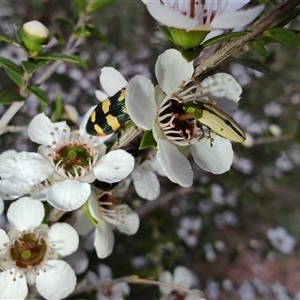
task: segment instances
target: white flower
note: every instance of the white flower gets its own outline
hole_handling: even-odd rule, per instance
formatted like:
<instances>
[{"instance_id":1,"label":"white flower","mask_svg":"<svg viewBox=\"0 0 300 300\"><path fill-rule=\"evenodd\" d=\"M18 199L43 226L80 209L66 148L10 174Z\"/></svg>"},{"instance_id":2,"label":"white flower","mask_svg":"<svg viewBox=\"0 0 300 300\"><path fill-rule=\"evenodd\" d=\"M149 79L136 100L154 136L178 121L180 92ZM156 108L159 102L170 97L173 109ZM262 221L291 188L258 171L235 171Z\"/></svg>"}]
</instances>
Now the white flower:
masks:
<instances>
[{"instance_id":1,"label":"white flower","mask_svg":"<svg viewBox=\"0 0 300 300\"><path fill-rule=\"evenodd\" d=\"M197 244L198 240L198 235L200 230L202 226L202 220L200 217L196 218L185 217L180 220L180 225L178 229L177 230L177 236L185 242L188 246L193 247Z\"/></svg>"},{"instance_id":2,"label":"white flower","mask_svg":"<svg viewBox=\"0 0 300 300\"><path fill-rule=\"evenodd\" d=\"M200 101L215 104L232 116L237 107L241 92L241 88L234 78L227 74L221 73L209 77L202 81L200 85L194 85L188 88L183 88L183 83L191 80L194 71L193 64L186 61L177 50L169 49L159 56L155 68L155 72L160 86L154 87L150 80L140 75L135 76L128 84L126 98L126 108L134 123L146 130L152 130L157 143L157 157L166 175L172 181L186 187L191 186L193 181L193 174L190 163L186 157L190 151L197 165L205 170L218 175L229 170L233 160L233 154L231 142L213 133L210 135L199 128L194 120L190 122L179 118L185 117L182 105L190 101Z\"/></svg>"},{"instance_id":3,"label":"white flower","mask_svg":"<svg viewBox=\"0 0 300 300\"><path fill-rule=\"evenodd\" d=\"M116 228L123 233L130 235L132 235L136 233L139 227L140 221L138 216L129 206L125 204L115 205L113 203L114 199L109 197L109 193L104 193L101 195L99 201L96 197L96 194L92 191L89 201L89 209L92 216L96 222L94 244L97 254L98 258L104 258L108 256L112 253L114 244L114 238L113 229Z\"/></svg>"},{"instance_id":4,"label":"white flower","mask_svg":"<svg viewBox=\"0 0 300 300\"><path fill-rule=\"evenodd\" d=\"M53 206L59 209L67 211L75 210L85 203L90 195L91 189L90 184L97 179L109 183L117 182L123 179L129 175L133 169L134 165L134 158L124 150L115 150L105 154L106 147L102 142L107 138L94 137L87 134L84 128L85 123L81 124L79 130L71 132L69 126L64 122L53 123L43 114L39 114L31 122L28 129L29 136L31 140L41 145L37 153L22 152L8 158L0 163L0 175L12 191L15 188L22 188L31 190L33 186L38 185L47 179L51 184L46 193L46 199ZM85 122L86 118L82 121Z\"/></svg>"},{"instance_id":5,"label":"white flower","mask_svg":"<svg viewBox=\"0 0 300 300\"><path fill-rule=\"evenodd\" d=\"M281 227L278 227L274 229L271 228L267 230L267 236L269 240L273 247L283 253L287 254L291 254L293 251L296 244L296 242L294 238L290 235L288 233L285 228Z\"/></svg>"},{"instance_id":6,"label":"white flower","mask_svg":"<svg viewBox=\"0 0 300 300\"><path fill-rule=\"evenodd\" d=\"M129 295L130 291L130 289L129 285L125 282L120 282L112 285L106 284L108 285L103 285L99 287L97 298L99 300L119 300L124 299L124 295ZM99 264L98 267L98 273L99 277L94 273L90 271L88 273L88 278L89 282L93 284L97 284L98 282L102 283L113 279L112 272L110 267L104 264Z\"/></svg>"},{"instance_id":7,"label":"white flower","mask_svg":"<svg viewBox=\"0 0 300 300\"><path fill-rule=\"evenodd\" d=\"M24 197L11 204L8 210L7 216L10 222L14 227L6 234L4 230L0 229L0 266L3 271L0 274L0 282L1 298L6 299L25 299L28 292L27 284L35 284L38 291L41 295L47 299L61 299L66 297L75 289L76 283L76 277L74 272L70 266L64 261L58 259L59 256L66 256L71 254L78 248L79 240L78 234L70 225L63 223L56 223L49 228L46 224L42 224L45 213L43 203Z\"/></svg>"},{"instance_id":8,"label":"white flower","mask_svg":"<svg viewBox=\"0 0 300 300\"><path fill-rule=\"evenodd\" d=\"M213 29L230 29L238 27L243 27L250 23L261 13L265 6L261 5L245 10L238 10L251 1L247 0L206 0L204 5L203 1L179 0L142 0L147 6L147 8L152 17L161 23L169 27L179 28L189 30L194 30L209 31Z\"/></svg>"},{"instance_id":9,"label":"white flower","mask_svg":"<svg viewBox=\"0 0 300 300\"><path fill-rule=\"evenodd\" d=\"M160 176L165 176L165 174L159 163L157 159L156 153L151 149L146 149L151 150L146 153L147 156L144 161L137 165L133 171L130 176L132 178L136 192L141 198L146 199L151 201L155 199L159 196L160 192L160 184L156 174L156 171Z\"/></svg>"},{"instance_id":10,"label":"white flower","mask_svg":"<svg viewBox=\"0 0 300 300\"><path fill-rule=\"evenodd\" d=\"M191 288L194 282L194 275L190 270L183 266L179 266L174 269L173 275L168 271L163 271L159 277L159 281L165 282L169 284L179 285L185 288ZM182 299L189 300L187 299L194 300L203 300L203 298L199 296L200 297L190 294L186 295L183 291L175 288L169 285L163 285L162 283L159 287L161 293L163 294L160 300L175 299Z\"/></svg>"}]
</instances>

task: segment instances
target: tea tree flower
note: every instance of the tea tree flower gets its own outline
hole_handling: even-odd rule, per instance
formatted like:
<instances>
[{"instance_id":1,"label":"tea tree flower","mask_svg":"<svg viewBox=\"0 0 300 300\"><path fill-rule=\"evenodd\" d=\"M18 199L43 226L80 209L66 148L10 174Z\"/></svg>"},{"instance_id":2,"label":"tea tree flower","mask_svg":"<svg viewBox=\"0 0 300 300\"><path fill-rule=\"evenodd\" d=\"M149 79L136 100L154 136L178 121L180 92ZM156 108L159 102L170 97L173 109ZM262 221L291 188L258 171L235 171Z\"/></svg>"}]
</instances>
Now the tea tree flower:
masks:
<instances>
[{"instance_id":1,"label":"tea tree flower","mask_svg":"<svg viewBox=\"0 0 300 300\"><path fill-rule=\"evenodd\" d=\"M215 104L224 111L231 115L235 112L242 91L240 86L233 77L224 73L215 74L203 80L200 85L195 85L185 88L182 83L190 82L194 71L193 64L186 61L177 50L169 49L158 57L155 68L155 72L159 85L155 89L149 79L137 74L129 83L127 87L126 107L129 114L135 124L146 130L152 130L154 138L157 142L157 157L164 171L171 181L185 187L192 185L193 175L189 161L186 157L190 151L197 165L207 171L217 174L221 174L229 170L233 160L233 153L231 144L228 140L209 132L204 132L197 124L195 120L186 121L183 108L184 104L190 101L201 101L206 103Z\"/></svg>"},{"instance_id":2,"label":"tea tree flower","mask_svg":"<svg viewBox=\"0 0 300 300\"><path fill-rule=\"evenodd\" d=\"M109 285L110 284L104 285L99 287L98 292L97 299L106 300L112 299L116 299L120 300L125 298L123 296L129 295L130 291L130 288L127 282L120 282L115 284ZM89 282L93 284L102 283L113 279L112 271L110 267L104 264L99 264L97 270L98 268L98 273L99 277L93 272L89 271L87 277Z\"/></svg>"},{"instance_id":3,"label":"tea tree flower","mask_svg":"<svg viewBox=\"0 0 300 300\"><path fill-rule=\"evenodd\" d=\"M170 271L163 271L159 277L159 281L173 284L181 286L185 288L191 288L194 282L194 275L190 270L183 266L179 266L174 269L173 275ZM160 285L159 288L162 295L161 300L175 299L196 300L203 300L204 298L195 295L189 294L188 295L179 289L173 288L170 286L164 285Z\"/></svg>"},{"instance_id":4,"label":"tea tree flower","mask_svg":"<svg viewBox=\"0 0 300 300\"><path fill-rule=\"evenodd\" d=\"M194 218L189 217L185 217L180 220L180 225L178 229L177 230L177 236L185 242L188 246L193 247L197 244L198 240L198 235L201 229L202 225L202 220L200 217Z\"/></svg>"},{"instance_id":5,"label":"tea tree flower","mask_svg":"<svg viewBox=\"0 0 300 300\"><path fill-rule=\"evenodd\" d=\"M134 158L124 150L119 150L111 151L105 155L106 148L101 138L89 136L82 127L77 131L70 132L69 126L64 122L53 123L43 114L39 114L32 121L29 126L28 133L32 141L41 144L39 148L39 153L34 153L22 152L6 159L0 164L0 173L1 177L13 186L15 182L17 186L31 189L35 185L39 184L45 180L51 183L46 193L46 199L50 204L59 209L68 211L76 209L85 203L90 195L91 189L90 184L97 179L109 183L118 182L128 176L134 168Z\"/></svg>"},{"instance_id":6,"label":"tea tree flower","mask_svg":"<svg viewBox=\"0 0 300 300\"><path fill-rule=\"evenodd\" d=\"M247 0L208 0L202 1L186 0L182 1L176 0L142 0L146 5L149 12L157 21L169 27L184 29L188 31L192 30L209 31L213 29L232 29L238 27L243 27L252 22L261 12L264 8L263 4L258 6L244 10L239 10L251 1Z\"/></svg>"},{"instance_id":7,"label":"tea tree flower","mask_svg":"<svg viewBox=\"0 0 300 300\"><path fill-rule=\"evenodd\" d=\"M13 226L6 235L4 229L0 229L0 266L3 271L0 274L0 282L1 298L6 299L25 299L28 293L27 283L31 285L35 284L38 291L41 295L47 299L61 299L66 297L75 289L76 281L76 277L74 272L70 266L64 261L59 259L59 256L66 256L76 251L79 243L79 238L77 233L70 225L63 223L56 223L49 228L46 224L42 224L45 214L44 208L41 202L24 197L11 204L7 214L8 219Z\"/></svg>"},{"instance_id":8,"label":"tea tree flower","mask_svg":"<svg viewBox=\"0 0 300 300\"><path fill-rule=\"evenodd\" d=\"M104 258L108 256L112 253L115 239L114 238L113 229L117 229L123 233L130 235L132 235L136 233L139 227L140 221L138 216L127 204L115 204L115 199L111 197L109 192L103 192L98 197L93 189L88 204L88 210L93 222L95 226L94 245L98 258ZM88 229L87 218L82 214L73 226L79 231L81 231L83 227Z\"/></svg>"},{"instance_id":9,"label":"tea tree flower","mask_svg":"<svg viewBox=\"0 0 300 300\"><path fill-rule=\"evenodd\" d=\"M283 253L287 254L291 254L294 250L296 243L295 239L287 232L285 228L281 227L276 227L278 228L272 228L268 229L267 234L267 236L269 240L273 247Z\"/></svg>"}]
</instances>

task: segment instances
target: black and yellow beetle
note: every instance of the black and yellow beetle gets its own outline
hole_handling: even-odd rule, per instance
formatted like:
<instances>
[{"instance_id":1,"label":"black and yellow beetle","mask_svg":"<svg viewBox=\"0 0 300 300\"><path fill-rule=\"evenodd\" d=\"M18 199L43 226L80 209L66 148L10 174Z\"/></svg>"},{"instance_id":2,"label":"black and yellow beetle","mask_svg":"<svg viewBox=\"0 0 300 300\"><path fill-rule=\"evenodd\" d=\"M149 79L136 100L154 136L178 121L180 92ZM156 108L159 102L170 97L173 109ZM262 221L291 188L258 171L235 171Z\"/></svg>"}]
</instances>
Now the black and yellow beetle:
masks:
<instances>
[{"instance_id":1,"label":"black and yellow beetle","mask_svg":"<svg viewBox=\"0 0 300 300\"><path fill-rule=\"evenodd\" d=\"M191 101L184 104L184 111L189 114L192 114L199 124L199 128L203 125L207 127L215 133L220 136L227 139L232 141L241 143L245 141L246 137L244 132L238 123L229 115L219 108L212 104L198 101Z\"/></svg>"},{"instance_id":2,"label":"black and yellow beetle","mask_svg":"<svg viewBox=\"0 0 300 300\"><path fill-rule=\"evenodd\" d=\"M86 130L89 134L99 136L103 136L108 135L117 131L122 126L127 123L131 120L126 110L125 105L125 101L126 89L122 87L122 89L112 96L99 103L91 115L87 122Z\"/></svg>"}]
</instances>

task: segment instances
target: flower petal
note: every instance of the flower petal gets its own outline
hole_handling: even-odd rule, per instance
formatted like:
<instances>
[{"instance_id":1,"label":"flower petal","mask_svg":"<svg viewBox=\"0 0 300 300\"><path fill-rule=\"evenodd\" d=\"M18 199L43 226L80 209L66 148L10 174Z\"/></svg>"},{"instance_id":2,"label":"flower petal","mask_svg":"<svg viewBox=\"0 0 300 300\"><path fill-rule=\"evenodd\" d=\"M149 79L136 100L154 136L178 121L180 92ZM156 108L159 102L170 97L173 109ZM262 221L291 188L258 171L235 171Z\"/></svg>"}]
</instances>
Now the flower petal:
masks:
<instances>
[{"instance_id":1,"label":"flower petal","mask_svg":"<svg viewBox=\"0 0 300 300\"><path fill-rule=\"evenodd\" d=\"M149 200L153 200L157 198L159 196L160 190L160 184L156 174L154 172L148 171L142 168L136 167L131 174L136 192L141 198Z\"/></svg>"},{"instance_id":2,"label":"flower petal","mask_svg":"<svg viewBox=\"0 0 300 300\"><path fill-rule=\"evenodd\" d=\"M74 228L70 225L65 223L54 223L56 224L52 225L48 234L48 239L51 245L51 248L55 249L60 255L65 256L69 255L76 251L78 248L79 242L79 238L78 234Z\"/></svg>"},{"instance_id":3,"label":"flower petal","mask_svg":"<svg viewBox=\"0 0 300 300\"><path fill-rule=\"evenodd\" d=\"M191 287L194 281L193 275L192 272L185 267L183 266L179 266L174 269L174 275L173 283L184 287L189 288Z\"/></svg>"},{"instance_id":4,"label":"flower petal","mask_svg":"<svg viewBox=\"0 0 300 300\"><path fill-rule=\"evenodd\" d=\"M160 281L168 283L172 283L173 279L173 276L170 271L164 271L160 274L159 278L159 282ZM159 285L160 292L166 295L167 295L172 292L172 287L167 285Z\"/></svg>"},{"instance_id":5,"label":"flower petal","mask_svg":"<svg viewBox=\"0 0 300 300\"><path fill-rule=\"evenodd\" d=\"M174 49L168 49L162 54L158 57L155 67L155 73L159 83L163 91L167 94L169 94L181 85L183 81L186 82L190 80L194 72L193 62L187 62L182 56L180 52Z\"/></svg>"},{"instance_id":6,"label":"flower petal","mask_svg":"<svg viewBox=\"0 0 300 300\"><path fill-rule=\"evenodd\" d=\"M11 204L9 208L7 213L7 217L11 224L20 231L29 230L33 230L39 226L42 222L45 215L44 205L40 201L32 200L28 197L23 197L16 201Z\"/></svg>"},{"instance_id":7,"label":"flower petal","mask_svg":"<svg viewBox=\"0 0 300 300\"><path fill-rule=\"evenodd\" d=\"M147 6L148 11L154 19L163 24L169 27L173 27L185 29L195 28L198 24L198 20L189 18L178 12L173 11L169 8L163 5L158 1L159 2L153 2L153 0L151 1L143 1Z\"/></svg>"},{"instance_id":8,"label":"flower petal","mask_svg":"<svg viewBox=\"0 0 300 300\"><path fill-rule=\"evenodd\" d=\"M74 270L76 274L81 274L86 271L89 263L89 260L86 252L83 250L79 248L78 250L71 255L65 258L65 260L72 268Z\"/></svg>"},{"instance_id":9,"label":"flower petal","mask_svg":"<svg viewBox=\"0 0 300 300\"><path fill-rule=\"evenodd\" d=\"M232 146L230 141L215 135L214 137L213 146L211 147L209 140L204 140L194 144L190 147L192 155L197 165L203 169L214 174L221 174L229 170L232 164L233 160L233 154Z\"/></svg>"},{"instance_id":10,"label":"flower petal","mask_svg":"<svg viewBox=\"0 0 300 300\"><path fill-rule=\"evenodd\" d=\"M17 273L13 270L5 270L7 271L0 272L0 283L1 299L25 299L28 293L26 278L25 276L21 274L15 274Z\"/></svg>"},{"instance_id":11,"label":"flower petal","mask_svg":"<svg viewBox=\"0 0 300 300\"><path fill-rule=\"evenodd\" d=\"M93 170L97 179L106 182L111 183L120 181L129 175L132 171L134 167L134 159L132 155L123 150L117 150L111 151L104 156L98 161Z\"/></svg>"},{"instance_id":12,"label":"flower petal","mask_svg":"<svg viewBox=\"0 0 300 300\"><path fill-rule=\"evenodd\" d=\"M264 9L264 5L258 5L253 8L249 8L251 9L237 11L225 14L221 14L215 17L211 23L211 27L214 29L227 29L239 27L243 27L247 25L253 21L263 10Z\"/></svg>"},{"instance_id":13,"label":"flower petal","mask_svg":"<svg viewBox=\"0 0 300 300\"><path fill-rule=\"evenodd\" d=\"M193 173L190 164L188 160L184 155L180 153L176 146L167 140L163 139L158 139L158 148L157 157L165 172L167 177L173 182L178 184L184 187L188 187L192 185L193 181Z\"/></svg>"},{"instance_id":14,"label":"flower petal","mask_svg":"<svg viewBox=\"0 0 300 300\"><path fill-rule=\"evenodd\" d=\"M153 85L150 80L145 77L140 75L137 75L131 79L127 87L126 92L126 96L125 103L127 111L131 118L134 123L142 128L147 130L151 130L155 121L157 114L157 108L155 100L154 91Z\"/></svg>"},{"instance_id":15,"label":"flower petal","mask_svg":"<svg viewBox=\"0 0 300 300\"><path fill-rule=\"evenodd\" d=\"M117 224L115 224L116 226L120 231L129 235L133 235L134 234L138 231L140 223L140 221L139 217L136 212L131 209L128 205L122 204L124 205L119 205L115 207L115 209L121 217L122 221Z\"/></svg>"},{"instance_id":16,"label":"flower petal","mask_svg":"<svg viewBox=\"0 0 300 300\"><path fill-rule=\"evenodd\" d=\"M0 156L0 165L4 159L5 161L5 159L10 157L16 155L18 152L12 149L13 150L8 150L1 153Z\"/></svg>"},{"instance_id":17,"label":"flower petal","mask_svg":"<svg viewBox=\"0 0 300 300\"><path fill-rule=\"evenodd\" d=\"M209 77L208 77L201 82L201 87L196 91L201 94L200 101L202 100L206 103L215 104L219 108L232 116L234 114L237 108L241 93L242 93L242 88L232 76L228 74L224 73L218 73L214 75Z\"/></svg>"},{"instance_id":18,"label":"flower petal","mask_svg":"<svg viewBox=\"0 0 300 300\"><path fill-rule=\"evenodd\" d=\"M222 14L235 11L242 8L243 7L248 3L251 1L249 0L228 0L224 1L205 1L205 5L204 6L206 10L216 10L220 11L220 15L222 12Z\"/></svg>"},{"instance_id":19,"label":"flower petal","mask_svg":"<svg viewBox=\"0 0 300 300\"><path fill-rule=\"evenodd\" d=\"M65 211L70 211L74 210L78 208L86 202L89 196L91 191L90 184L86 183L83 183L76 179L68 179L62 181L53 183L48 192L47 197L47 201L56 208Z\"/></svg>"},{"instance_id":20,"label":"flower petal","mask_svg":"<svg viewBox=\"0 0 300 300\"><path fill-rule=\"evenodd\" d=\"M114 244L114 235L112 230L109 225L104 219L100 219L97 226L95 230L95 235L94 244L98 258L105 258L111 254L113 250Z\"/></svg>"},{"instance_id":21,"label":"flower petal","mask_svg":"<svg viewBox=\"0 0 300 300\"><path fill-rule=\"evenodd\" d=\"M108 97L109 96L105 93L99 90L96 90L95 93L96 98L101 102L107 99Z\"/></svg>"},{"instance_id":22,"label":"flower petal","mask_svg":"<svg viewBox=\"0 0 300 300\"><path fill-rule=\"evenodd\" d=\"M5 231L1 228L0 229L0 245L4 245L5 244L9 242L9 238ZM1 246L1 252L0 257L5 253L4 250L6 249L3 247ZM8 248L8 247L6 248L7 250Z\"/></svg>"},{"instance_id":23,"label":"flower petal","mask_svg":"<svg viewBox=\"0 0 300 300\"><path fill-rule=\"evenodd\" d=\"M38 291L41 295L47 299L55 300L62 299L66 297L74 291L76 284L77 279L74 271L65 261L59 260L47 260L47 268L45 272L40 272L36 279L36 287Z\"/></svg>"},{"instance_id":24,"label":"flower petal","mask_svg":"<svg viewBox=\"0 0 300 300\"><path fill-rule=\"evenodd\" d=\"M41 113L35 116L29 125L28 129L28 133L31 140L36 143L43 145L52 145L53 142L63 141L64 143L69 137L70 133L70 129L66 122L60 122L52 123L48 117L43 113Z\"/></svg>"},{"instance_id":25,"label":"flower petal","mask_svg":"<svg viewBox=\"0 0 300 300\"><path fill-rule=\"evenodd\" d=\"M103 89L107 94L109 97L115 95L118 91L127 86L127 82L119 71L111 67L105 67L101 69L100 79L100 83Z\"/></svg>"},{"instance_id":26,"label":"flower petal","mask_svg":"<svg viewBox=\"0 0 300 300\"><path fill-rule=\"evenodd\" d=\"M0 176L4 179L12 179L15 181L17 181L20 186L32 186L43 181L49 177L53 172L53 168L48 160L44 158L44 157L37 153L23 152L19 153L6 159L1 163L0 168Z\"/></svg>"}]
</instances>

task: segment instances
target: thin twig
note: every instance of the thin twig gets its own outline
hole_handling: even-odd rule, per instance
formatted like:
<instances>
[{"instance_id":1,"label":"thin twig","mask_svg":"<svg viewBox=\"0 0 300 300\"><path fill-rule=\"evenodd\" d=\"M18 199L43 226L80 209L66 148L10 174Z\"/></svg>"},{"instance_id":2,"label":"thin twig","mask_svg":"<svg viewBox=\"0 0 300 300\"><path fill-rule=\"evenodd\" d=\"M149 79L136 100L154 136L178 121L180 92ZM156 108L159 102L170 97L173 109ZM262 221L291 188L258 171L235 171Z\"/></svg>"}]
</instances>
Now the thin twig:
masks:
<instances>
[{"instance_id":1,"label":"thin twig","mask_svg":"<svg viewBox=\"0 0 300 300\"><path fill-rule=\"evenodd\" d=\"M156 280L139 278L137 275L130 275L132 276L127 276L115 279L103 281L101 283L100 281L96 284L91 284L87 285L85 280L84 279L84 284L78 283L77 287L73 293L71 295L73 296L84 292L88 292L99 289L101 287L106 286L110 286L116 284L116 283L125 282L133 284L143 284L161 286L165 286L169 287L173 290L176 290L181 291L186 294L190 294L197 297L201 297L203 300L207 299L205 295L202 291L198 290L192 290L176 284L164 282Z\"/></svg>"},{"instance_id":2,"label":"thin twig","mask_svg":"<svg viewBox=\"0 0 300 300\"><path fill-rule=\"evenodd\" d=\"M275 22L281 17L293 11L300 4L300 0L284 0L271 10L250 26L249 26L247 30L249 33L243 36L234 39L227 44L210 57L206 59L201 61L199 65L195 67L194 77L197 77L204 73L213 69L221 63L227 59L234 53L240 49L246 44L253 40L264 31L272 27Z\"/></svg>"},{"instance_id":3,"label":"thin twig","mask_svg":"<svg viewBox=\"0 0 300 300\"><path fill-rule=\"evenodd\" d=\"M292 135L281 135L283 136L278 136L262 137L255 139L251 147L258 146L266 144L278 142L285 141L292 141L293 139Z\"/></svg>"}]
</instances>

